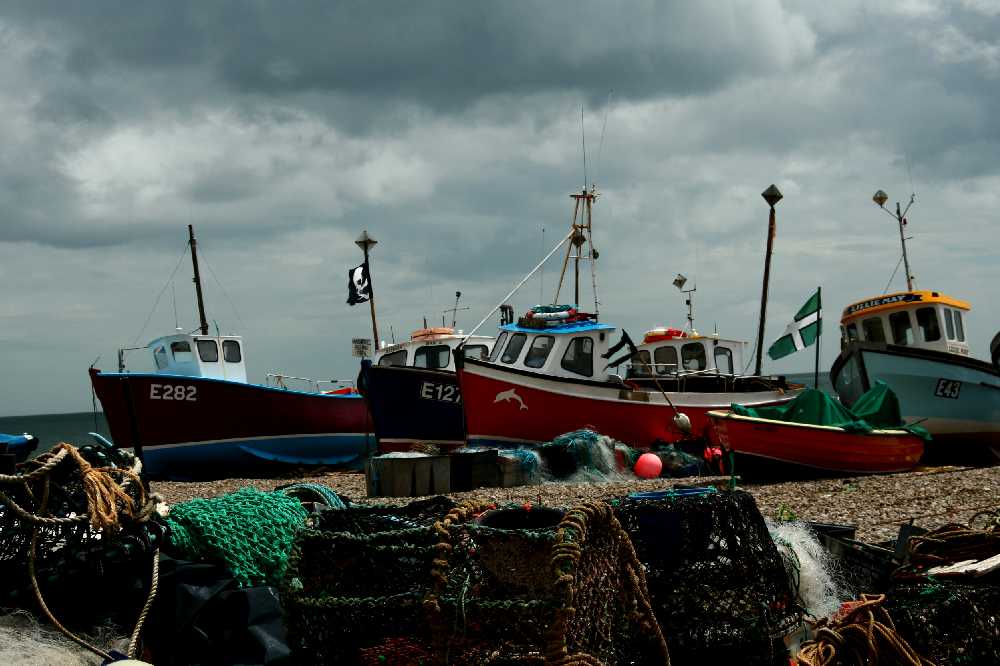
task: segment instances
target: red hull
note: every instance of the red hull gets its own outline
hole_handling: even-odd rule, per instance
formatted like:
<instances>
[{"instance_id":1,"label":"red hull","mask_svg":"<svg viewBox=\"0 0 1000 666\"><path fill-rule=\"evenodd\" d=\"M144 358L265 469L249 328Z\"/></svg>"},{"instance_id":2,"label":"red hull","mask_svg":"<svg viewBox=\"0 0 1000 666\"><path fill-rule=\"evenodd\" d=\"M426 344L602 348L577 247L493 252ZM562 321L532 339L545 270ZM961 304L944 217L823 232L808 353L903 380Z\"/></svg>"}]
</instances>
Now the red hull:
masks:
<instances>
[{"instance_id":1,"label":"red hull","mask_svg":"<svg viewBox=\"0 0 1000 666\"><path fill-rule=\"evenodd\" d=\"M495 365L466 360L458 373L464 407L467 438L471 445L529 444L549 441L561 434L586 427L635 447L648 447L658 440L669 443L685 436L673 424L674 412L658 392L631 391L623 387L599 382L575 381L511 371ZM717 394L671 393L671 399L680 411L690 418L693 436L707 435L709 421L706 413L712 409L727 408L733 402L747 399L748 394ZM756 393L755 405L778 404L789 401L794 395L775 392Z\"/></svg>"},{"instance_id":2,"label":"red hull","mask_svg":"<svg viewBox=\"0 0 1000 666\"><path fill-rule=\"evenodd\" d=\"M866 473L884 473L904 471L912 468L918 463L925 449L921 438L904 431L894 430L878 430L865 434L850 433L838 428L790 423L739 416L726 412L709 415L712 423L711 436L713 443L736 453L790 463L833 472Z\"/></svg>"}]
</instances>

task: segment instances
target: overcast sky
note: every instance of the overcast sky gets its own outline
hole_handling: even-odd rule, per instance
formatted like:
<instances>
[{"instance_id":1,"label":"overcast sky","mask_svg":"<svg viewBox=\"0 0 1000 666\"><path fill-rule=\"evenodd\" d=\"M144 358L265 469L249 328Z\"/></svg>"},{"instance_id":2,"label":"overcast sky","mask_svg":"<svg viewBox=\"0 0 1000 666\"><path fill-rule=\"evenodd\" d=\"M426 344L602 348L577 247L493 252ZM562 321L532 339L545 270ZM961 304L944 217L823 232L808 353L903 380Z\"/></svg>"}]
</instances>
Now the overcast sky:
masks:
<instances>
[{"instance_id":1,"label":"overcast sky","mask_svg":"<svg viewBox=\"0 0 1000 666\"><path fill-rule=\"evenodd\" d=\"M883 292L900 256L896 223L870 202L878 187L904 202L917 193L909 218L910 259L918 285L972 301L968 327L973 354L983 358L997 329L1000 156L1000 4L995 0L746 0L730 2L392 2L10 2L0 8L0 363L0 415L89 410L88 365L114 370L117 347L143 344L174 329L173 293L181 327L198 325L188 260L183 258L187 224L194 223L200 242L209 320L245 338L251 380L273 369L304 376L353 378L350 338L371 335L368 308L345 305L347 272L362 257L353 240L363 228L380 241L371 258L382 338L404 337L426 317L434 323L462 290L459 327L471 328L569 227L572 193L583 185L582 107L589 177L601 193L593 214L602 318L637 334L656 325L683 325L684 301L670 283L678 271L697 281L696 326L752 342L756 332L768 210L759 194L773 181L781 190L765 344L774 340L817 285L822 285L827 334L821 350L826 371L839 351L836 324L844 304ZM512 300L517 312L553 295L556 262ZM812 353L802 353L764 367L773 373L812 369ZM132 351L133 367L147 367L143 352ZM900 268L891 288L906 287Z\"/></svg>"}]
</instances>

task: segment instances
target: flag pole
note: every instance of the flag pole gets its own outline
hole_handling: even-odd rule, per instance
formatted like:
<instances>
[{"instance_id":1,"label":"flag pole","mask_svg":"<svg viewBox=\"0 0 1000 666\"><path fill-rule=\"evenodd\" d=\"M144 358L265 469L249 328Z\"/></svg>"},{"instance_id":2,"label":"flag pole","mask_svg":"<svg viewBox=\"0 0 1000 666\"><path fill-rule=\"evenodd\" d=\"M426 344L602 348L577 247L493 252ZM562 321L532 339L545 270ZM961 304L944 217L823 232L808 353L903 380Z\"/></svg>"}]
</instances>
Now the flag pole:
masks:
<instances>
[{"instance_id":1,"label":"flag pole","mask_svg":"<svg viewBox=\"0 0 1000 666\"><path fill-rule=\"evenodd\" d=\"M760 377L762 370L762 360L768 291L770 266L774 237L776 232L775 205L781 200L782 195L776 186L772 183L761 195L770 207L768 231L762 291L756 359L755 375Z\"/></svg>"},{"instance_id":2,"label":"flag pole","mask_svg":"<svg viewBox=\"0 0 1000 666\"><path fill-rule=\"evenodd\" d=\"M820 315L817 319L817 333L815 341L816 352L815 353L814 384L814 388L818 390L818 379L820 359L820 341L822 330L822 308L821 287L817 287L817 299L820 307L819 311Z\"/></svg>"},{"instance_id":3,"label":"flag pole","mask_svg":"<svg viewBox=\"0 0 1000 666\"><path fill-rule=\"evenodd\" d=\"M369 263L369 249L378 242L368 234L365 229L355 242L363 250L365 270L368 276L369 296L369 300L374 340L373 345L376 352L380 349L380 344L377 326L375 307L375 300L372 275Z\"/></svg>"}]
</instances>

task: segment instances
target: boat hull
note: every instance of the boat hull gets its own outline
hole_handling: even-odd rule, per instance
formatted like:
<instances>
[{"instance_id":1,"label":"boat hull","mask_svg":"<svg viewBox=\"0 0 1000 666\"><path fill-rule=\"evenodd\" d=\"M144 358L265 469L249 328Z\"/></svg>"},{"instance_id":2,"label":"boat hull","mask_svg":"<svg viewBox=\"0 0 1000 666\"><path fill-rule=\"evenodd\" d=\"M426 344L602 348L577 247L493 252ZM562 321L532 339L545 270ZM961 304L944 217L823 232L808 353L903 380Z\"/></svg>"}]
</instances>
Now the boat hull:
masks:
<instances>
[{"instance_id":1,"label":"boat hull","mask_svg":"<svg viewBox=\"0 0 1000 666\"><path fill-rule=\"evenodd\" d=\"M380 452L410 451L417 445L432 444L445 451L465 446L465 439L461 395L456 374L446 370L436 370L403 366L376 366L365 363L362 367L359 385L368 404Z\"/></svg>"},{"instance_id":2,"label":"boat hull","mask_svg":"<svg viewBox=\"0 0 1000 666\"><path fill-rule=\"evenodd\" d=\"M590 428L637 448L646 448L657 442L674 442L686 437L673 423L675 413L659 391L636 390L609 382L579 381L534 374L480 361L465 359L460 363L458 373L464 408L467 441L474 446L501 446L532 445L550 441L559 435L582 428ZM710 393L676 392L667 394L678 410L689 417L694 437L707 436L709 422L707 413L714 409L727 409L735 401L754 406L777 405L792 399L795 393L773 390L736 393Z\"/></svg>"},{"instance_id":3,"label":"boat hull","mask_svg":"<svg viewBox=\"0 0 1000 666\"><path fill-rule=\"evenodd\" d=\"M908 422L917 422L932 434L934 447L939 449L955 445L1000 451L1000 372L989 363L957 355L891 345L853 344L838 357L831 371L831 380L842 401L849 405L878 380L884 381L898 396L903 418Z\"/></svg>"},{"instance_id":4,"label":"boat hull","mask_svg":"<svg viewBox=\"0 0 1000 666\"><path fill-rule=\"evenodd\" d=\"M104 410L113 441L117 447L135 449L142 458L146 474L152 478L218 478L271 469L278 465L330 465L360 467L374 445L371 422L362 396L305 393L252 384L188 376L132 373L104 373L92 368L91 382Z\"/></svg>"},{"instance_id":5,"label":"boat hull","mask_svg":"<svg viewBox=\"0 0 1000 666\"><path fill-rule=\"evenodd\" d=\"M923 439L902 430L878 430L863 434L847 432L841 428L785 422L737 415L730 412L715 411L708 414L711 421L711 441L724 449L742 455L833 472L865 474L898 472L913 468L919 461L924 451Z\"/></svg>"}]
</instances>

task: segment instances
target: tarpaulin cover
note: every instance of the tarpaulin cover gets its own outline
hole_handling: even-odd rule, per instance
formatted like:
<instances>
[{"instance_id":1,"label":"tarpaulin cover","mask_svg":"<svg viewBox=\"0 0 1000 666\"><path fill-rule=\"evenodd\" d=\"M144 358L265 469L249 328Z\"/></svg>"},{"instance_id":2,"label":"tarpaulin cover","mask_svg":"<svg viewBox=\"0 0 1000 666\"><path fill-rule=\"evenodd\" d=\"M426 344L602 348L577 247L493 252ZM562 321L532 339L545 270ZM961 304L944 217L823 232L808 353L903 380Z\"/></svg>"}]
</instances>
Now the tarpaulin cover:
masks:
<instances>
[{"instance_id":1,"label":"tarpaulin cover","mask_svg":"<svg viewBox=\"0 0 1000 666\"><path fill-rule=\"evenodd\" d=\"M853 408L849 409L832 396L815 389L805 389L793 400L783 405L762 407L748 407L734 403L731 407L733 413L744 416L796 423L840 427L848 432L866 433L876 429L902 429L929 441L931 435L921 426L905 424L901 416L898 398L884 382L878 380L874 386L854 403Z\"/></svg>"}]
</instances>

